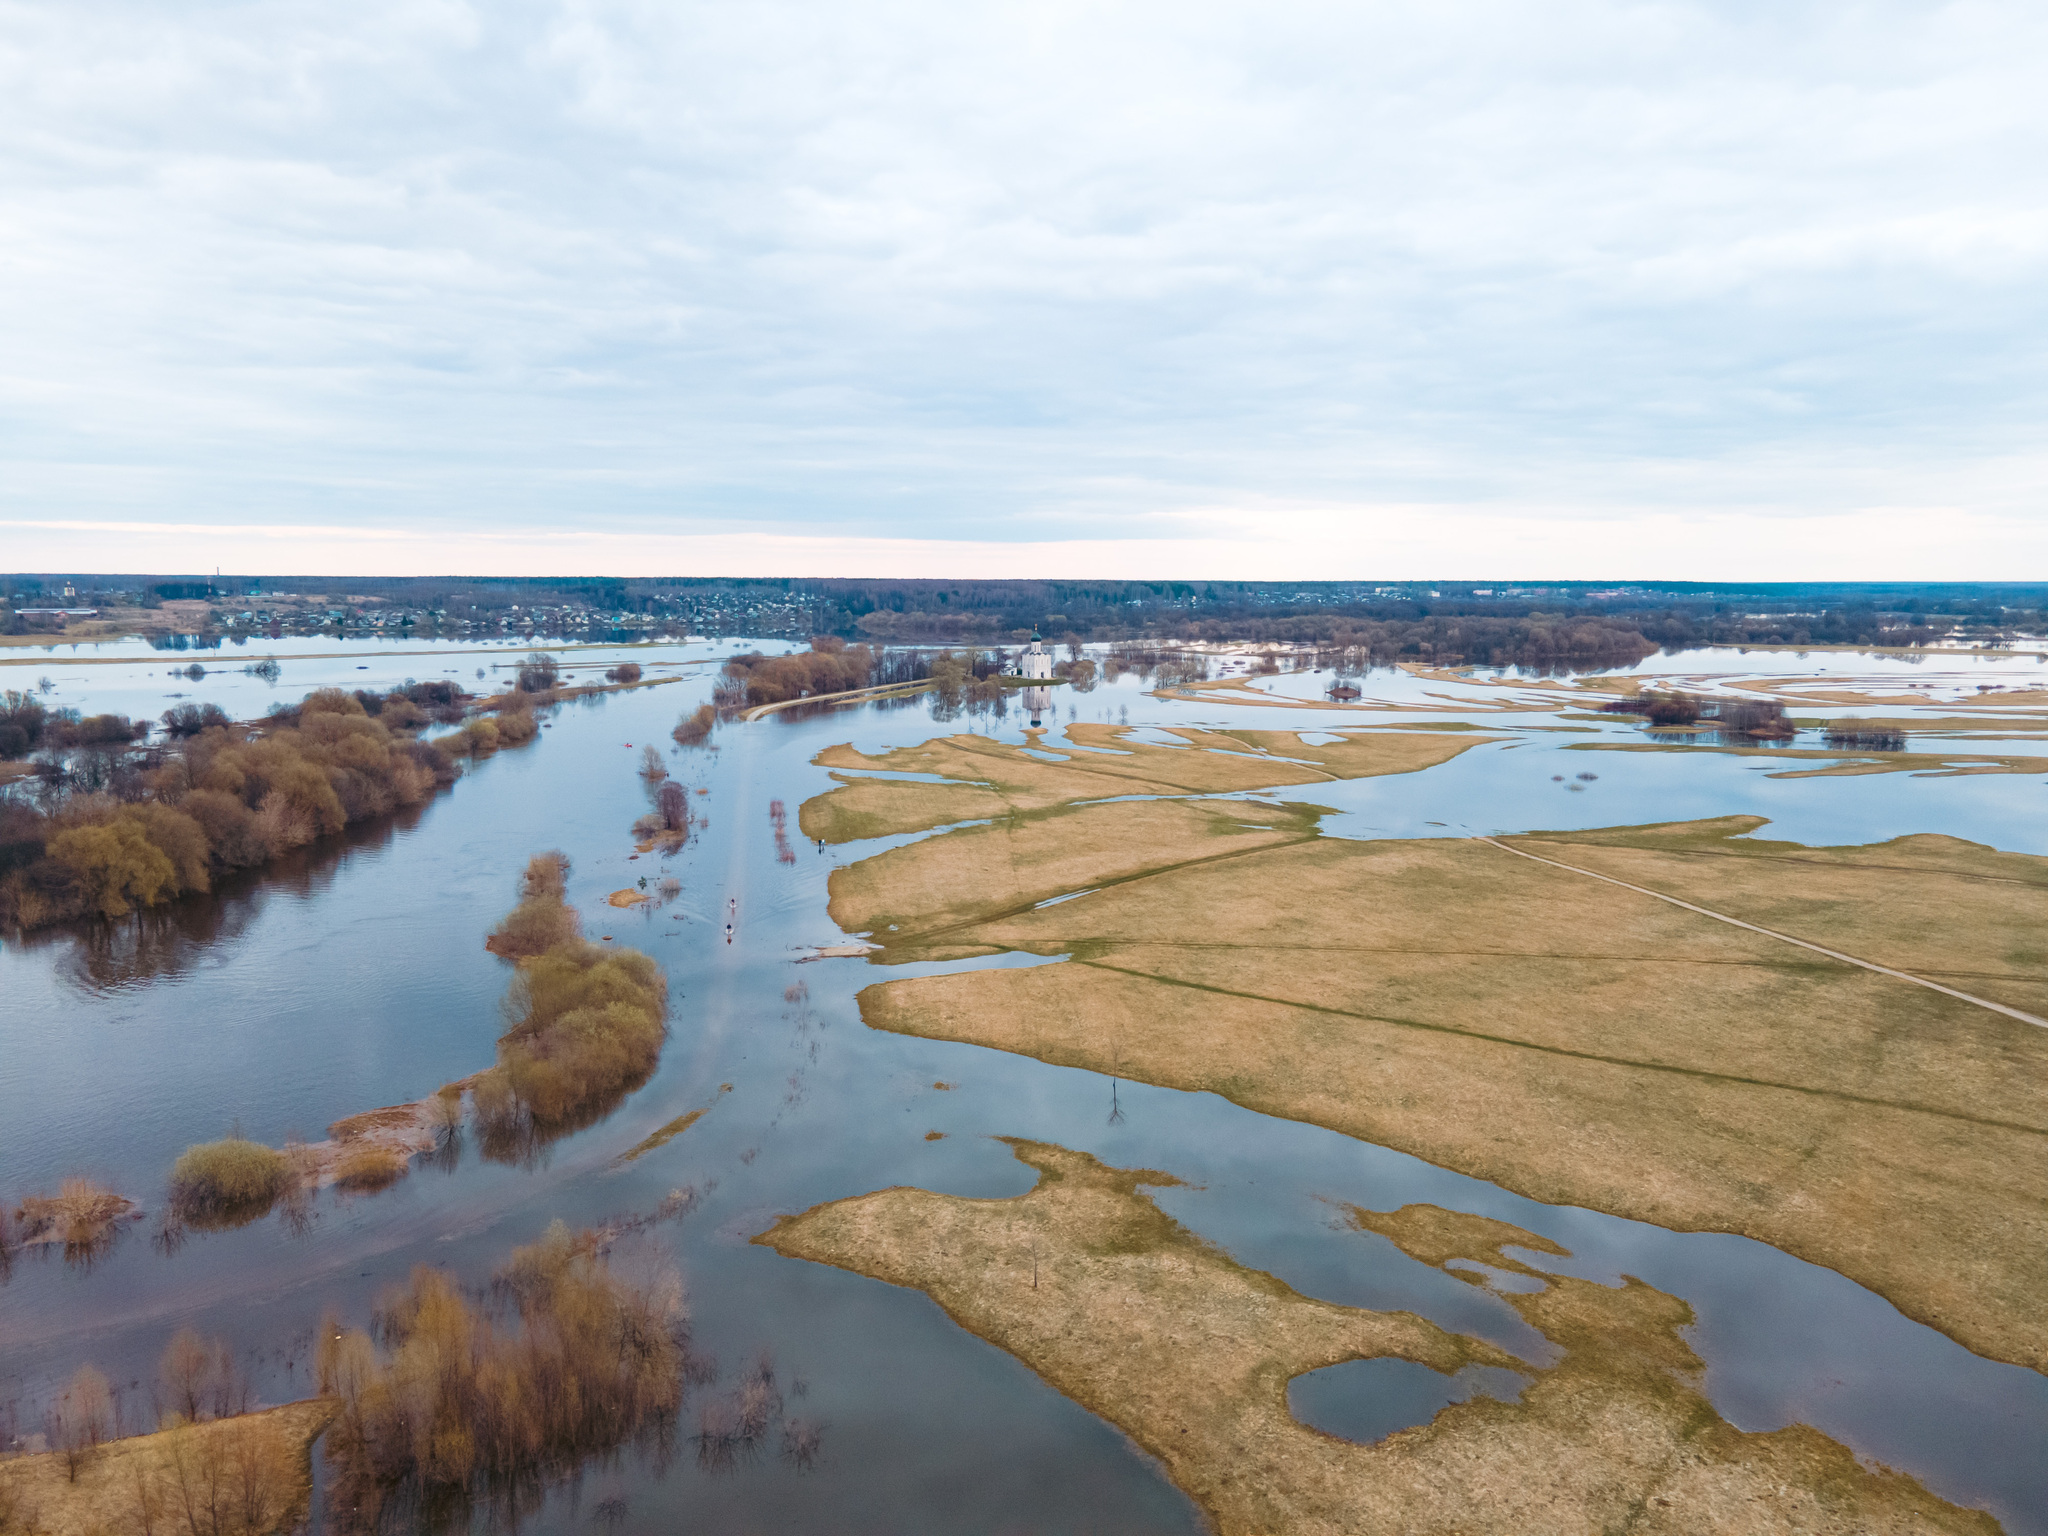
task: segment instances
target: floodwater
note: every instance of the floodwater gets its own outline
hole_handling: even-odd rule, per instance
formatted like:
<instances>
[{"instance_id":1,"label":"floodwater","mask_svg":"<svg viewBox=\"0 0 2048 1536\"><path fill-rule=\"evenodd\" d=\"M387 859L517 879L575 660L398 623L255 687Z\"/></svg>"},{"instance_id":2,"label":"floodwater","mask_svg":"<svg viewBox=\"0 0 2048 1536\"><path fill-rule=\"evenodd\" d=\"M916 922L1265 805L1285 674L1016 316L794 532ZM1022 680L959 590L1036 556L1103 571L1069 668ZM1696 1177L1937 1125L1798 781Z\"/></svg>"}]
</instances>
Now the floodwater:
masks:
<instances>
[{"instance_id":1,"label":"floodwater","mask_svg":"<svg viewBox=\"0 0 2048 1536\"><path fill-rule=\"evenodd\" d=\"M646 949L669 969L674 1026L658 1073L608 1117L524 1167L483 1161L473 1146L373 1197L320 1196L303 1226L276 1218L162 1248L142 1221L90 1268L24 1256L0 1290L0 1440L11 1400L26 1433L51 1387L91 1360L143 1403L156 1356L181 1325L234 1340L266 1401L304 1396L310 1332L325 1307L364 1322L381 1290L424 1262L476 1283L558 1216L576 1225L646 1211L684 1185L702 1196L691 1215L655 1230L687 1274L697 1344L737 1368L770 1350L790 1413L823 1426L820 1454L808 1469L765 1451L729 1467L629 1452L554 1493L526 1522L539 1532L580 1529L599 1500L618 1529L1151 1532L1201 1530L1201 1516L1128 1441L912 1292L778 1255L749 1241L782 1213L896 1184L982 1197L1021 1193L1031 1178L994 1135L1048 1140L1187 1181L1155 1193L1164 1209L1246 1262L1340 1304L1410 1309L1542 1365L1549 1347L1502 1301L1333 1218L1338 1207L1428 1201L1517 1223L1573 1251L1532 1265L1609 1280L1632 1273L1691 1302L1708 1395L1742 1429L1806 1422L2023 1532L2048 1530L2048 1377L1976 1357L1845 1278L1744 1238L1674 1232L1525 1198L1387 1149L1229 1104L966 1046L867 1031L853 999L864 984L913 971L802 956L841 937L824 913L829 871L872 850L794 844L782 860L769 814L830 787L810 757L837 741L877 750L965 727L1020 742L1020 711L937 720L925 698L722 727L715 749L667 756L709 823L678 856L632 858L640 751L706 698L723 643L565 653L581 667L632 659L674 684L566 704L534 743L477 765L433 803L138 924L42 934L0 947L0 1190L13 1197L86 1173L159 1208L168 1167L186 1145L239 1128L274 1144L360 1110L412 1099L490 1062L508 970L481 947L529 853L563 848L587 931ZM1496 738L1426 773L1279 791L1331 807L1333 836L1445 836L1749 812L1772 818L1764 835L1831 843L1938 830L2032 853L2048 853L2040 776L1773 778L1781 763L1698 750L1607 751L1645 738L1625 721L1562 733L1542 714L1471 715L1431 698ZM370 686L514 662L524 643L404 655L399 645L321 643L322 655L281 655L277 685L233 670L170 678L175 653L49 667L56 703L154 714L174 690L245 717L318 685ZM1082 695L1056 690L1044 745L1058 751L1068 721L1324 730L1383 718L1155 700L1132 676ZM1427 1418L1468 1383L1398 1379L1380 1371L1297 1385L1298 1411L1370 1437ZM606 893L670 873L682 887L669 904L620 912ZM618 1156L677 1115L709 1106L692 1129L635 1162ZM2048 676L2032 658L2002 659L1995 680L2019 688ZM1372 673L1367 690L1412 688L1405 674Z\"/></svg>"}]
</instances>

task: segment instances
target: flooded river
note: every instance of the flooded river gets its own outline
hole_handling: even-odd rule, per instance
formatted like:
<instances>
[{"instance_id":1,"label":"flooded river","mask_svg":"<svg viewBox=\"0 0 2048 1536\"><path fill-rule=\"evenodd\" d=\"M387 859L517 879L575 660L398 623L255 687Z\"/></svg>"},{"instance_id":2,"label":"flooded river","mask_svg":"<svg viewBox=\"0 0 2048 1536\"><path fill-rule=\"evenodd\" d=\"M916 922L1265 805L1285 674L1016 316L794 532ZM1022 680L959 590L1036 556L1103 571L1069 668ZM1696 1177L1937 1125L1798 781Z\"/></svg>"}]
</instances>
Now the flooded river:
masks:
<instances>
[{"instance_id":1,"label":"flooded river","mask_svg":"<svg viewBox=\"0 0 2048 1536\"><path fill-rule=\"evenodd\" d=\"M672 1456L630 1453L551 1493L530 1529L580 1530L600 1501L617 1530L1199 1531L1202 1517L1124 1437L949 1320L924 1296L750 1244L777 1215L898 1183L974 1197L1018 1194L1030 1175L993 1136L1039 1138L1181 1177L1160 1204L1240 1259L1336 1303L1413 1310L1543 1364L1547 1348L1500 1299L1332 1221L1333 1201L1384 1209L1420 1199L1517 1223L1572 1250L1554 1269L1609 1279L1631 1273L1692 1303L1708 1396L1745 1430L1805 1422L2020 1531L2048 1532L2048 1377L1976 1357L1842 1277L1741 1237L1680 1233L1532 1201L1408 1156L1226 1102L862 1027L853 996L868 982L919 970L802 957L841 936L824 913L829 872L872 848L778 847L771 814L831 787L811 757L838 741L874 750L964 728L1021 741L1019 709L939 720L924 697L725 726L709 750L672 752L669 729L706 698L724 642L561 655L581 668L629 658L676 683L565 704L534 743L478 764L431 803L118 930L56 930L0 946L0 1194L14 1197L89 1174L157 1209L177 1153L232 1129L276 1145L360 1110L414 1099L491 1062L508 970L482 948L531 852L562 848L587 933L640 947L668 968L673 1030L657 1074L608 1117L523 1167L483 1161L472 1144L375 1196L320 1195L310 1216L156 1244L144 1219L90 1268L24 1255L0 1289L0 1437L32 1429L42 1399L85 1360L142 1400L165 1340L182 1325L235 1341L265 1401L305 1396L311 1331L325 1307L364 1322L381 1290L425 1262L477 1283L557 1216L577 1225L647 1211L685 1186L701 1196L689 1216L657 1230L686 1273L696 1340L729 1370L770 1351L791 1411L823 1427L817 1459L701 1464L685 1434ZM1366 684L1502 738L1423 773L1283 791L1333 808L1324 831L1346 837L1451 836L1756 812L1776 838L1849 843L1931 830L2048 854L2040 776L1774 778L1771 760L1711 753L1583 751L1643 740L1626 721L1558 733L1552 715L1460 713L1459 688L1377 673ZM509 665L522 650L323 643L283 653L278 682L240 671L253 655L60 653L0 678L0 687L48 674L55 704L155 715L179 694L246 718L325 683L364 688ZM1157 700L1132 675L1079 695L1055 689L1049 745L1069 721L1324 730L1382 718ZM633 856L641 747L656 743L709 822L675 857ZM1452 1393L1389 1378L1376 1408L1371 1373L1320 1396L1377 1433L1427 1416ZM668 874L682 883L673 901L622 912L605 895ZM619 1154L691 1109L708 1111L677 1139L627 1164ZM2031 657L1971 673L2016 688L2048 677ZM1726 671L1795 664L1746 656ZM1305 700L1321 683L1284 678Z\"/></svg>"}]
</instances>

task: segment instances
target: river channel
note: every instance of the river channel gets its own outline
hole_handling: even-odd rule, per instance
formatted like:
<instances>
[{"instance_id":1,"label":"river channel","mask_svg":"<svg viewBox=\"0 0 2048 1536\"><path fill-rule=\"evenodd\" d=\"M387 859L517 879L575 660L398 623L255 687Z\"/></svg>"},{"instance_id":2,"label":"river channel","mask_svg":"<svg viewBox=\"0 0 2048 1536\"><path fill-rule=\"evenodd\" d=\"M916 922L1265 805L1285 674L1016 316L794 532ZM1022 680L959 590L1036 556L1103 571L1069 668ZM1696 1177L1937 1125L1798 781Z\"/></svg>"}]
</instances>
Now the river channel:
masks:
<instances>
[{"instance_id":1,"label":"river channel","mask_svg":"<svg viewBox=\"0 0 2048 1536\"><path fill-rule=\"evenodd\" d=\"M711 750L673 751L670 727L707 698L723 642L560 653L580 669L632 658L671 684L565 703L534 743L480 762L434 801L138 922L42 933L0 944L0 1194L11 1198L89 1174L156 1209L178 1152L233 1128L274 1145L361 1110L411 1100L490 1063L508 971L482 945L531 852L564 849L587 933L645 949L669 971L673 1030L657 1074L608 1117L520 1167L462 1156L426 1162L385 1194L317 1197L310 1217L153 1244L145 1219L90 1267L24 1255L0 1287L0 1439L30 1431L51 1388L91 1360L142 1401L163 1343L182 1325L233 1341L267 1402L306 1396L310 1335L324 1308L366 1321L380 1291L426 1262L475 1284L558 1217L579 1225L650 1210L686 1185L700 1196L690 1215L656 1230L686 1274L696 1340L729 1368L772 1352L789 1410L823 1427L811 1466L774 1455L704 1466L684 1435L671 1455L629 1453L556 1490L522 1522L538 1532L584 1529L601 1500L615 1530L1182 1532L1203 1529L1202 1516L1129 1441L913 1293L751 1244L777 1215L895 1184L985 1198L1021 1193L1030 1175L993 1136L1038 1138L1183 1178L1160 1205L1238 1258L1332 1302L1416 1311L1542 1364L1546 1347L1501 1300L1333 1221L1334 1201L1385 1209L1419 1199L1512 1221L1572 1250L1557 1270L1611 1280L1631 1273L1692 1303L1707 1395L1742 1429L1807 1422L1953 1500L1989 1508L2014 1532L2048 1532L2048 1377L1977 1357L1845 1278L1739 1236L1679 1233L1528 1199L1408 1156L1227 1102L863 1027L854 995L872 981L937 969L804 957L841 937L825 912L829 873L874 847L817 848L795 834L796 807L833 783L810 759L835 742L876 750L966 728L1018 742L1028 721L1016 706L941 719L927 697L781 715L720 728ZM1429 710L1399 719L1473 722L1497 739L1423 773L1281 791L1329 807L1328 836L1451 836L1750 812L1772 818L1767 836L1830 844L1940 831L2027 853L2048 853L2040 775L1783 779L1770 759L1697 751L1605 752L1643 739L1624 722L1557 731L1555 716L1463 712L1456 688L1377 673L1366 681ZM374 686L508 665L517 649L325 643L284 654L275 684L239 671L250 656L80 649L5 668L0 687L48 674L56 703L153 716L178 694L248 718L319 685ZM1132 674L1083 694L1054 690L1047 745L1072 721L1320 730L1386 722L1379 716L1158 699ZM635 855L630 825L647 807L637 764L654 742L708 821L677 856ZM1646 663L1657 671L1817 674L1795 658L1692 656ZM610 891L674 874L681 895L634 911L605 905ZM2022 656L1970 671L1971 679L2038 687L2048 668ZM702 1107L692 1128L637 1161L618 1159L652 1130ZM795 860L780 856L770 808L782 802ZM1300 674L1284 681L1305 701L1321 686Z\"/></svg>"}]
</instances>

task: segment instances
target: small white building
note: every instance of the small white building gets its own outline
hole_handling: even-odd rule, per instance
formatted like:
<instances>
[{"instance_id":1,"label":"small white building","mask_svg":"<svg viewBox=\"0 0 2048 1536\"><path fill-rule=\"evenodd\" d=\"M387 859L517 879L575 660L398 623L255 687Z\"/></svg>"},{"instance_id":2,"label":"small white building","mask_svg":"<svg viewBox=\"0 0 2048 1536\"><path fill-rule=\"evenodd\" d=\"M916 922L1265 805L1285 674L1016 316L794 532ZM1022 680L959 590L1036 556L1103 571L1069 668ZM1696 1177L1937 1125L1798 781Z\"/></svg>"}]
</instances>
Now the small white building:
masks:
<instances>
[{"instance_id":1,"label":"small white building","mask_svg":"<svg viewBox=\"0 0 2048 1536\"><path fill-rule=\"evenodd\" d=\"M1022 675L1029 680L1046 681L1052 677L1052 657L1044 650L1040 634L1034 628L1029 647L1022 659Z\"/></svg>"}]
</instances>

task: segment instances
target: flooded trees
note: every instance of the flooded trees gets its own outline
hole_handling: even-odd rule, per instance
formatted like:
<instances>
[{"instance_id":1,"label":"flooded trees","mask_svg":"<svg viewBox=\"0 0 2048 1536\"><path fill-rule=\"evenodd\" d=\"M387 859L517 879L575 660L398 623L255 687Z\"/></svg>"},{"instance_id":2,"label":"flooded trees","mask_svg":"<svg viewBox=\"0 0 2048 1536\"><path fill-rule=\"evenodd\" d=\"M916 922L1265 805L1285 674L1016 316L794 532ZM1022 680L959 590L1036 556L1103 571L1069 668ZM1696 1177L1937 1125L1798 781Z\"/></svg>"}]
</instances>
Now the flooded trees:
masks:
<instances>
[{"instance_id":1,"label":"flooded trees","mask_svg":"<svg viewBox=\"0 0 2048 1536\"><path fill-rule=\"evenodd\" d=\"M580 1459L671 1431L683 1397L688 1356L688 1317L681 1280L671 1265L655 1259L633 1276L615 1270L608 1244L597 1233L573 1234L558 1220L538 1242L514 1251L482 1303L472 1303L443 1271L421 1266L379 1305L379 1343L329 1317L321 1327L315 1365L320 1389L341 1405L326 1446L337 1472L336 1507L369 1526L401 1509L414 1529L462 1514L471 1499L515 1493L539 1480L568 1473Z\"/></svg>"},{"instance_id":2,"label":"flooded trees","mask_svg":"<svg viewBox=\"0 0 2048 1536\"><path fill-rule=\"evenodd\" d=\"M689 747L702 745L709 737L717 721L717 709L708 703L682 718L672 732L672 736L678 745Z\"/></svg>"},{"instance_id":3,"label":"flooded trees","mask_svg":"<svg viewBox=\"0 0 2048 1536\"><path fill-rule=\"evenodd\" d=\"M206 717L179 718L172 748L152 754L141 767L121 761L76 783L63 763L41 811L24 808L10 817L9 854L0 881L0 926L30 928L87 914L116 919L188 892L205 892L217 871L266 863L281 852L425 798L456 776L449 755L369 717L360 701L338 689L318 690L262 731L228 726ZM88 759L100 749L88 743L80 748Z\"/></svg>"},{"instance_id":4,"label":"flooded trees","mask_svg":"<svg viewBox=\"0 0 2048 1536\"><path fill-rule=\"evenodd\" d=\"M565 892L570 863L568 857L557 850L533 855L520 880L518 904L487 937L485 947L504 958L519 959L541 954L560 945L581 939L581 925L574 911L566 903Z\"/></svg>"},{"instance_id":5,"label":"flooded trees","mask_svg":"<svg viewBox=\"0 0 2048 1536\"><path fill-rule=\"evenodd\" d=\"M729 659L720 675L720 691L736 705L748 707L858 689L871 683L877 657L868 646L848 647L836 637L823 636L813 639L811 651L771 657L752 652Z\"/></svg>"},{"instance_id":6,"label":"flooded trees","mask_svg":"<svg viewBox=\"0 0 2048 1536\"><path fill-rule=\"evenodd\" d=\"M545 693L554 689L560 681L560 669L556 658L549 653L536 651L528 654L519 667L517 685L520 692L531 694Z\"/></svg>"},{"instance_id":7,"label":"flooded trees","mask_svg":"<svg viewBox=\"0 0 2048 1536\"><path fill-rule=\"evenodd\" d=\"M663 829L672 832L686 832L688 825L688 801L686 792L681 784L673 780L665 780L655 794L656 813L661 819Z\"/></svg>"},{"instance_id":8,"label":"flooded trees","mask_svg":"<svg viewBox=\"0 0 2048 1536\"><path fill-rule=\"evenodd\" d=\"M232 1349L224 1340L207 1340L190 1328L182 1328L173 1336L159 1360L156 1401L160 1417L168 1423L192 1423L235 1416L248 1412L254 1395L250 1382L235 1362Z\"/></svg>"},{"instance_id":9,"label":"flooded trees","mask_svg":"<svg viewBox=\"0 0 2048 1536\"><path fill-rule=\"evenodd\" d=\"M472 1089L486 1156L513 1160L537 1145L600 1118L653 1071L667 1033L667 982L658 965L637 950L603 948L583 941L577 917L566 901L567 857L557 852L535 855L521 880L521 902L486 941L494 952L521 963L503 1004L510 1026L498 1042L498 1062L475 1079ZM681 786L665 780L661 788L681 794Z\"/></svg>"}]
</instances>

